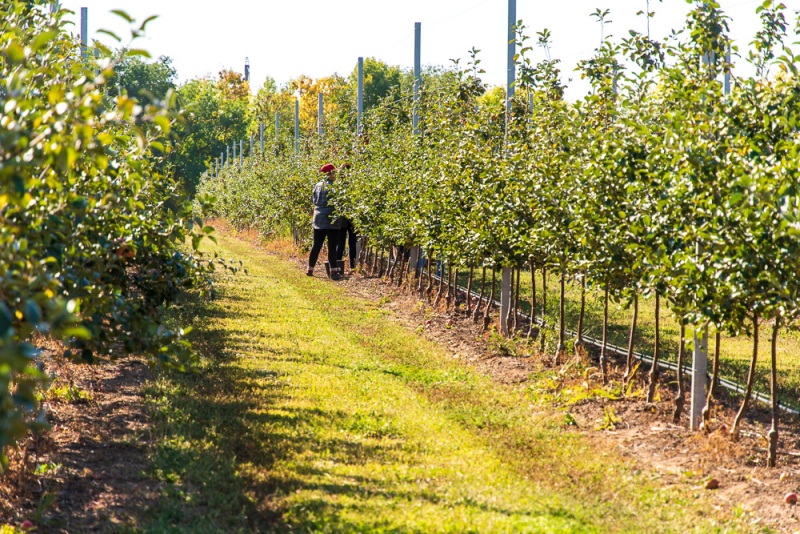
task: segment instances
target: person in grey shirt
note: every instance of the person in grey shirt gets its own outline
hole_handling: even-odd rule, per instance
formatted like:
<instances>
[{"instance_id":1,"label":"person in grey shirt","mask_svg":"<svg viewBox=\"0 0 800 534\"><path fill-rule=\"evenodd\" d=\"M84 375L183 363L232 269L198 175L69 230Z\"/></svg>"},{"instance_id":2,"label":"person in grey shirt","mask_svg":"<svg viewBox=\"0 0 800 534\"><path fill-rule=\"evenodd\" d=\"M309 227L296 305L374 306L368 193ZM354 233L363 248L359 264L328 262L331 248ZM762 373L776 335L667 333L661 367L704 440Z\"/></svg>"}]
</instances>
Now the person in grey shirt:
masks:
<instances>
[{"instance_id":1,"label":"person in grey shirt","mask_svg":"<svg viewBox=\"0 0 800 534\"><path fill-rule=\"evenodd\" d=\"M309 256L307 275L312 276L319 254L326 239L328 244L328 262L330 266L330 277L335 280L341 277L338 266L336 256L341 224L341 218L333 216L333 206L329 206L328 199L329 188L335 180L336 167L329 163L321 167L320 172L326 174L324 178L314 185L312 196L312 202L314 207L312 224L313 228L313 244Z\"/></svg>"}]
</instances>

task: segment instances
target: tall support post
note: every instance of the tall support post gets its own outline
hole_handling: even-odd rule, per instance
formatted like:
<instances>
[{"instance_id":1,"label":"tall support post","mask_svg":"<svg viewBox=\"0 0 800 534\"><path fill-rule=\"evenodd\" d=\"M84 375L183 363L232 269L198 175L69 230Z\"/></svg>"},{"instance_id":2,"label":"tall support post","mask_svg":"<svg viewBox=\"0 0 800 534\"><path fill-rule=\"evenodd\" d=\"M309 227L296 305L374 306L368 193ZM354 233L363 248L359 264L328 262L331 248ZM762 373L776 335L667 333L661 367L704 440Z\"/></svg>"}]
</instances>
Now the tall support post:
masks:
<instances>
[{"instance_id":1,"label":"tall support post","mask_svg":"<svg viewBox=\"0 0 800 534\"><path fill-rule=\"evenodd\" d=\"M725 71L724 78L724 94L729 95L731 91L731 76L730 67L728 66ZM726 61L727 65L730 65L731 59L731 48L729 44L726 54Z\"/></svg>"},{"instance_id":2,"label":"tall support post","mask_svg":"<svg viewBox=\"0 0 800 534\"><path fill-rule=\"evenodd\" d=\"M701 327L695 324L694 333L694 345L692 363L691 395L690 404L690 430L697 430L702 420L702 412L707 400L706 390L708 361L708 324ZM716 60L713 53L703 54L702 63L708 67L709 77L713 78L710 67ZM696 246L697 262L702 261L703 249L702 243L698 242Z\"/></svg>"},{"instance_id":3,"label":"tall support post","mask_svg":"<svg viewBox=\"0 0 800 534\"><path fill-rule=\"evenodd\" d=\"M412 131L414 136L420 135L419 122L419 102L421 87L421 22L415 22L414 63L413 107L412 120ZM416 273L419 273L421 251L420 245L416 245L411 248L409 257L408 268Z\"/></svg>"},{"instance_id":4,"label":"tall support post","mask_svg":"<svg viewBox=\"0 0 800 534\"><path fill-rule=\"evenodd\" d=\"M250 134L249 139L250 142L249 151L248 155L250 159L252 165L252 159L255 151L254 146L254 138L253 134Z\"/></svg>"},{"instance_id":5,"label":"tall support post","mask_svg":"<svg viewBox=\"0 0 800 534\"><path fill-rule=\"evenodd\" d=\"M516 0L508 0L507 55L507 72L506 103L506 134L508 134L508 127L511 116L512 101L515 93L515 85L516 65L514 59L516 52L515 30L516 22Z\"/></svg>"},{"instance_id":6,"label":"tall support post","mask_svg":"<svg viewBox=\"0 0 800 534\"><path fill-rule=\"evenodd\" d=\"M420 96L421 84L421 23L416 21L415 27L414 69L413 106L412 126L414 135L419 135L419 107L418 105Z\"/></svg>"},{"instance_id":7,"label":"tall support post","mask_svg":"<svg viewBox=\"0 0 800 534\"><path fill-rule=\"evenodd\" d=\"M507 77L506 100L506 143L508 139L509 124L511 119L511 110L515 89L515 81L516 67L515 63L516 47L515 33L516 19L516 0L508 0L507 52ZM506 319L509 313L511 305L511 267L506 266L502 268L501 285L500 331L502 335L509 335L508 325Z\"/></svg>"},{"instance_id":8,"label":"tall support post","mask_svg":"<svg viewBox=\"0 0 800 534\"><path fill-rule=\"evenodd\" d=\"M263 155L265 148L265 142L264 138L265 130L265 125L262 121L259 126L260 145L260 149L262 154Z\"/></svg>"},{"instance_id":9,"label":"tall support post","mask_svg":"<svg viewBox=\"0 0 800 534\"><path fill-rule=\"evenodd\" d=\"M702 421L702 413L706 403L706 390L708 363L708 325L694 327L694 340L691 394L691 413L690 430L698 430Z\"/></svg>"},{"instance_id":10,"label":"tall support post","mask_svg":"<svg viewBox=\"0 0 800 534\"><path fill-rule=\"evenodd\" d=\"M321 92L318 95L318 134L321 138L324 133L324 126L323 128L324 120L324 98Z\"/></svg>"},{"instance_id":11,"label":"tall support post","mask_svg":"<svg viewBox=\"0 0 800 534\"><path fill-rule=\"evenodd\" d=\"M528 123L529 129L532 125L532 119L534 107L534 98L533 91L530 91L528 97L529 95L529 110Z\"/></svg>"},{"instance_id":12,"label":"tall support post","mask_svg":"<svg viewBox=\"0 0 800 534\"><path fill-rule=\"evenodd\" d=\"M82 58L86 59L88 51L88 7L81 7L80 14L81 33L80 37L81 41L81 50Z\"/></svg>"},{"instance_id":13,"label":"tall support post","mask_svg":"<svg viewBox=\"0 0 800 534\"><path fill-rule=\"evenodd\" d=\"M358 81L357 104L357 125L356 132L359 136L362 132L363 99L364 91L364 82L363 61L363 57L358 57Z\"/></svg>"},{"instance_id":14,"label":"tall support post","mask_svg":"<svg viewBox=\"0 0 800 534\"><path fill-rule=\"evenodd\" d=\"M226 164L230 164L231 157L230 146L226 144L226 153L225 162Z\"/></svg>"},{"instance_id":15,"label":"tall support post","mask_svg":"<svg viewBox=\"0 0 800 534\"><path fill-rule=\"evenodd\" d=\"M235 163L237 156L236 147L236 143L234 140L232 143L232 158L234 163Z\"/></svg>"},{"instance_id":16,"label":"tall support post","mask_svg":"<svg viewBox=\"0 0 800 534\"><path fill-rule=\"evenodd\" d=\"M219 160L220 162L220 166L224 168L225 161L224 156L224 152L222 152L221 151Z\"/></svg>"},{"instance_id":17,"label":"tall support post","mask_svg":"<svg viewBox=\"0 0 800 534\"><path fill-rule=\"evenodd\" d=\"M295 108L294 131L294 138L295 154L299 154L299 106L300 104L299 99L296 99L295 104Z\"/></svg>"},{"instance_id":18,"label":"tall support post","mask_svg":"<svg viewBox=\"0 0 800 534\"><path fill-rule=\"evenodd\" d=\"M276 111L275 116L275 145L277 149L279 141L280 121L280 117L279 112Z\"/></svg>"},{"instance_id":19,"label":"tall support post","mask_svg":"<svg viewBox=\"0 0 800 534\"><path fill-rule=\"evenodd\" d=\"M243 165L244 161L244 155L243 157L244 147L244 140L240 140L239 145L239 161L240 165Z\"/></svg>"}]
</instances>

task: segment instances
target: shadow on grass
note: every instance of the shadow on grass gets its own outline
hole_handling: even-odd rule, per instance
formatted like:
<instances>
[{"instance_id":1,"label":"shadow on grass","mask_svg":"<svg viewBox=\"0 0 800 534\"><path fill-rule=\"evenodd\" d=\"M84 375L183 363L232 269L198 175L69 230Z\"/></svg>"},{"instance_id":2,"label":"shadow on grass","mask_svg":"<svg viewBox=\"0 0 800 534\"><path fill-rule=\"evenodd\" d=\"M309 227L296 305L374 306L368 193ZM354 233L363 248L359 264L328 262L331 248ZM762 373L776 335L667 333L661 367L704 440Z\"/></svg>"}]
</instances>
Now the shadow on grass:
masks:
<instances>
[{"instance_id":1,"label":"shadow on grass","mask_svg":"<svg viewBox=\"0 0 800 534\"><path fill-rule=\"evenodd\" d=\"M247 337L218 326L220 320L234 317L220 305L197 302L185 311L197 319L191 341L204 359L201 372L190 374L169 373L147 388L146 395L155 426L154 435L153 473L162 483L162 497L155 508L147 512L142 525L146 531L202 532L255 531L284 532L390 530L403 533L407 528L382 517L381 511L400 501L463 509L466 514L477 512L490 513L512 519L577 521L568 508L540 506L533 510L509 510L466 499L445 503L446 496L411 483L402 485L379 475L331 475L327 469L314 467L308 456L348 467L373 462L398 465L408 461L408 452L403 450L402 438L378 435L376 439L350 439L346 431L332 437L324 437L315 429L334 428L346 430L353 426L352 416L339 410L286 408L286 398L296 394L289 386L291 377L269 369L243 368L237 358L258 343L273 361L294 361L305 364L327 365L324 359L280 349L269 349L269 340L255 334Z\"/></svg>"}]
</instances>

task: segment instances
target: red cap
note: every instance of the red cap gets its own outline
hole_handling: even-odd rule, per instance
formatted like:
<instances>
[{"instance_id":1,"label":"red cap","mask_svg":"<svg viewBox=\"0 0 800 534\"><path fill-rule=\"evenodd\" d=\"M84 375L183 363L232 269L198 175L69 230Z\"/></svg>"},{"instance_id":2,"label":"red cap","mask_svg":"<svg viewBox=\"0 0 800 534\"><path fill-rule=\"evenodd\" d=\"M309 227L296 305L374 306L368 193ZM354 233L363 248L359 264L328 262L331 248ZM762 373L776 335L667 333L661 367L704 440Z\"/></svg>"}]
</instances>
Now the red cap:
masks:
<instances>
[{"instance_id":1,"label":"red cap","mask_svg":"<svg viewBox=\"0 0 800 534\"><path fill-rule=\"evenodd\" d=\"M336 169L334 165L329 163L327 164L326 164L320 168L320 172L324 173L328 173L333 171Z\"/></svg>"}]
</instances>

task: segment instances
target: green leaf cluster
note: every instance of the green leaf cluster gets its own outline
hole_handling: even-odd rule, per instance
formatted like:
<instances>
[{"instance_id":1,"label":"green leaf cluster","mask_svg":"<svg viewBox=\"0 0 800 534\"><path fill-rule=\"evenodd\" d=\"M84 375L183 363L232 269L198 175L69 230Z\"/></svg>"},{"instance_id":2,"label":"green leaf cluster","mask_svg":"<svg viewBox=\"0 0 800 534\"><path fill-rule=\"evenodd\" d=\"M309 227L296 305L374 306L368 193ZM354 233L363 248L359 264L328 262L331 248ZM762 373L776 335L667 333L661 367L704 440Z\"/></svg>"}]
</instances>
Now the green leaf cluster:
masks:
<instances>
[{"instance_id":1,"label":"green leaf cluster","mask_svg":"<svg viewBox=\"0 0 800 534\"><path fill-rule=\"evenodd\" d=\"M169 152L169 132L178 117L169 105L175 98L169 91L161 98L146 102L112 91L108 84L122 58L98 45L95 53L82 54L80 46L69 33L61 12L50 13L48 3L12 1L0 4L0 452L28 432L45 424L34 393L47 382L36 344L49 337L64 342L68 359L91 361L123 352L147 353L155 364L186 368L193 359L182 330L165 326L163 310L188 288L205 287L213 264L183 245L191 235L202 235L180 190L169 177L157 173L163 154Z\"/></svg>"},{"instance_id":2,"label":"green leaf cluster","mask_svg":"<svg viewBox=\"0 0 800 534\"><path fill-rule=\"evenodd\" d=\"M357 138L349 131L326 132L322 139L307 131L301 153L281 153L205 178L200 189L225 194L217 212L244 227L256 223L268 234L285 222L307 229L310 184L317 180L316 167L327 161L352 164L349 173L335 184L335 206L374 244L421 245L434 256L461 266L518 266L531 264L585 280L590 287L607 291L613 300L628 300L641 293L660 295L684 323L713 325L733 332L748 331L756 317L793 319L800 310L798 248L800 205L798 164L800 91L796 56L783 44L789 28L782 5L767 0L757 9L763 25L745 59L757 67L755 78L733 78L733 92L724 93L722 77L732 71L726 16L715 2L699 2L687 17L686 25L660 42L633 31L617 44L604 37L593 56L579 63L579 74L592 84L592 92L575 103L564 100L558 61L550 58L548 30L538 32L537 46L545 49L547 60L534 64L522 25L518 25L517 86L507 110L496 90L488 90L481 81L477 51L472 51L469 65L426 74L418 102L407 87L364 113L364 134ZM422 120L415 136L407 120L416 105ZM595 15L608 23L606 12Z\"/></svg>"}]
</instances>

